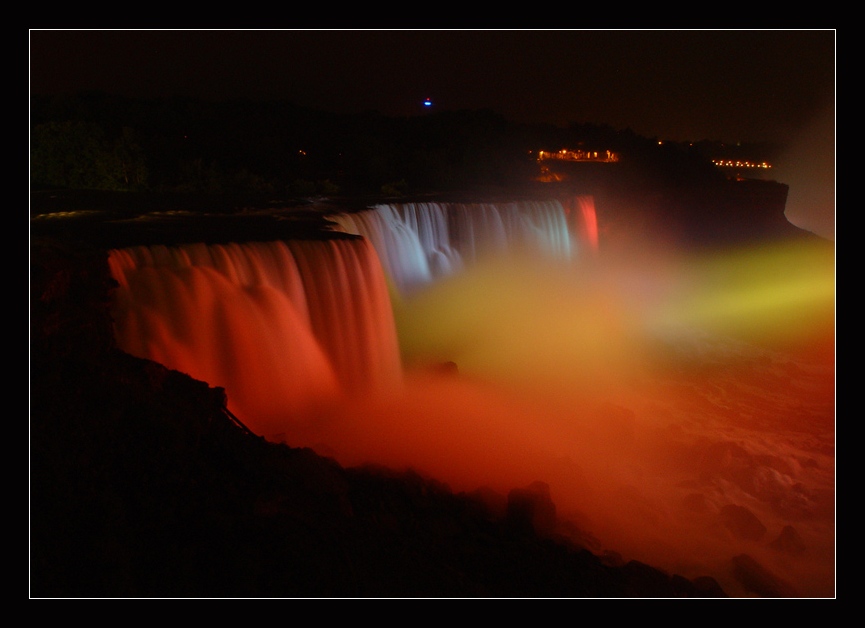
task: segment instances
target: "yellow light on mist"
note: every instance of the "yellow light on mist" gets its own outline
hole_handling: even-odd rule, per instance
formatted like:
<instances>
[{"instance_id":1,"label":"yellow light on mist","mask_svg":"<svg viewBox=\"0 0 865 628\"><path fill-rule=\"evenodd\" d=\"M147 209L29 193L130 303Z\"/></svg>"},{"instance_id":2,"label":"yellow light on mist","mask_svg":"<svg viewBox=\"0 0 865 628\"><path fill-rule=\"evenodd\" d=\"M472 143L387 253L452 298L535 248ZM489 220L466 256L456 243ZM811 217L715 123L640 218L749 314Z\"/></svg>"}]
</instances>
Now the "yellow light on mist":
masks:
<instances>
[{"instance_id":1,"label":"yellow light on mist","mask_svg":"<svg viewBox=\"0 0 865 628\"><path fill-rule=\"evenodd\" d=\"M834 332L835 293L834 251L824 243L806 244L798 243L766 246L729 252L694 264L679 286L679 295L659 309L661 325L692 325L727 334L745 336L750 340L790 343L810 341L814 336Z\"/></svg>"}]
</instances>

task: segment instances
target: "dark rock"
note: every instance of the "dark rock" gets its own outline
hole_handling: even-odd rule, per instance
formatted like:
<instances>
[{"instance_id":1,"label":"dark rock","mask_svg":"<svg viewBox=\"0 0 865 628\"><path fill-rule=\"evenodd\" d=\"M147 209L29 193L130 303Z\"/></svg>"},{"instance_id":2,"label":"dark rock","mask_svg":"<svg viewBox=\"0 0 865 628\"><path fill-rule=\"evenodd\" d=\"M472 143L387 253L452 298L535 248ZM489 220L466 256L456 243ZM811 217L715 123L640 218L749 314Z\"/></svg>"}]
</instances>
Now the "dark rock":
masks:
<instances>
[{"instance_id":1,"label":"dark rock","mask_svg":"<svg viewBox=\"0 0 865 628\"><path fill-rule=\"evenodd\" d=\"M733 504L729 504L722 507L719 514L722 524L733 533L733 535L740 539L757 541L761 540L768 530L759 519L748 508Z\"/></svg>"},{"instance_id":2,"label":"dark rock","mask_svg":"<svg viewBox=\"0 0 865 628\"><path fill-rule=\"evenodd\" d=\"M765 598L783 598L798 597L796 590L789 584L768 570L747 554L741 554L732 559L734 576L742 585L748 591Z\"/></svg>"},{"instance_id":3,"label":"dark rock","mask_svg":"<svg viewBox=\"0 0 865 628\"><path fill-rule=\"evenodd\" d=\"M459 374L458 366L455 362L451 361L447 361L437 365L436 372L443 375L455 376Z\"/></svg>"},{"instance_id":4,"label":"dark rock","mask_svg":"<svg viewBox=\"0 0 865 628\"><path fill-rule=\"evenodd\" d=\"M507 505L508 501L506 496L489 487L481 487L465 494L471 504L473 504L478 514L492 521L500 521L507 515Z\"/></svg>"},{"instance_id":5,"label":"dark rock","mask_svg":"<svg viewBox=\"0 0 865 628\"><path fill-rule=\"evenodd\" d=\"M773 549L793 555L800 555L806 551L806 545L794 527L786 524L776 539L769 544Z\"/></svg>"},{"instance_id":6,"label":"dark rock","mask_svg":"<svg viewBox=\"0 0 865 628\"><path fill-rule=\"evenodd\" d=\"M727 596L723 589L714 577L702 576L693 579L692 583L698 593L698 597L707 598L726 598Z\"/></svg>"},{"instance_id":7,"label":"dark rock","mask_svg":"<svg viewBox=\"0 0 865 628\"><path fill-rule=\"evenodd\" d=\"M507 522L516 529L522 532L544 535L549 535L555 530L557 522L556 507L551 498L549 485L544 482L536 481L527 487L519 489L513 489L508 493L507 512Z\"/></svg>"},{"instance_id":8,"label":"dark rock","mask_svg":"<svg viewBox=\"0 0 865 628\"><path fill-rule=\"evenodd\" d=\"M635 592L629 597L680 598L709 597L726 597L720 586L713 578L705 577L700 579L700 586L693 582L679 575L669 575L663 571L641 562L632 560L621 567L620 573L625 582L626 589Z\"/></svg>"}]
</instances>

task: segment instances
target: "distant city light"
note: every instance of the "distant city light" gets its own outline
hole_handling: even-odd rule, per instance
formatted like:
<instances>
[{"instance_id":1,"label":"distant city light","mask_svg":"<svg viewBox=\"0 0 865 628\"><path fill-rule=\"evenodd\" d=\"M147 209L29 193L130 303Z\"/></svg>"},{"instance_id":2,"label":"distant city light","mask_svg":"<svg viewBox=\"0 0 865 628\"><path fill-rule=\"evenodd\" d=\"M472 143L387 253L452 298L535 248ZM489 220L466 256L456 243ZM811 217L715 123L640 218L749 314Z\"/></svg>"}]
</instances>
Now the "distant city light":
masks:
<instances>
[{"instance_id":1,"label":"distant city light","mask_svg":"<svg viewBox=\"0 0 865 628\"><path fill-rule=\"evenodd\" d=\"M741 160L717 159L712 159L713 164L719 167L753 168L759 168L768 169L772 167L771 165L764 161L759 163Z\"/></svg>"},{"instance_id":2,"label":"distant city light","mask_svg":"<svg viewBox=\"0 0 865 628\"><path fill-rule=\"evenodd\" d=\"M563 148L554 153L542 150L538 151L537 161L541 161L551 159L569 161L586 161L615 162L619 161L619 155L613 151L607 150L602 152L596 151L587 151L579 149L574 150Z\"/></svg>"}]
</instances>

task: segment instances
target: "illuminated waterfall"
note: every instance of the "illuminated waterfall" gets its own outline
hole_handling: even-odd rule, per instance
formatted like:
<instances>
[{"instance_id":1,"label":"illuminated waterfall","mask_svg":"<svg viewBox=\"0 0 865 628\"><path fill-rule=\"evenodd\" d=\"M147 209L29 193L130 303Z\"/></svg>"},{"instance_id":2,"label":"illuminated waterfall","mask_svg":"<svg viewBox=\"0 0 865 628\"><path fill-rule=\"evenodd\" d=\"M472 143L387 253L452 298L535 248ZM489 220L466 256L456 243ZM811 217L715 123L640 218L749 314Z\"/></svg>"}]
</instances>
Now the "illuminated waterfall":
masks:
<instances>
[{"instance_id":1,"label":"illuminated waterfall","mask_svg":"<svg viewBox=\"0 0 865 628\"><path fill-rule=\"evenodd\" d=\"M581 244L572 238L567 211L559 201L524 201L504 203L428 203L382 204L363 211L330 216L339 230L361 238L334 235L325 239L215 245L193 244L171 247L160 245L111 251L110 270L119 283L114 309L118 344L129 353L154 360L227 390L230 407L260 433L279 432L288 415L306 414L329 399L388 388L401 382L401 359L386 281L388 277L403 295L487 258L522 252L534 256L570 259Z\"/></svg>"},{"instance_id":2,"label":"illuminated waterfall","mask_svg":"<svg viewBox=\"0 0 865 628\"><path fill-rule=\"evenodd\" d=\"M372 245L360 238L327 239L217 245L191 244L176 247L156 246L112 250L109 259L111 271L119 285L115 299L114 315L118 345L133 355L148 358L227 390L230 408L256 431L265 435L279 432L289 417L305 414L324 402L361 391L386 389L400 383L401 369L392 312L382 269Z\"/></svg>"},{"instance_id":3,"label":"illuminated waterfall","mask_svg":"<svg viewBox=\"0 0 865 628\"><path fill-rule=\"evenodd\" d=\"M568 260L576 256L582 246L597 248L597 230L592 197L580 197L574 201L583 208L580 214L569 217L572 212L557 200L496 203L420 203L382 204L360 212L336 214L330 217L341 231L366 237L376 247L386 272L401 293L408 293L484 259L519 254ZM573 235L578 232L569 227L569 219L585 235L580 242Z\"/></svg>"},{"instance_id":4,"label":"illuminated waterfall","mask_svg":"<svg viewBox=\"0 0 865 628\"><path fill-rule=\"evenodd\" d=\"M559 201L522 201L505 203L450 204L432 203L383 204L358 212L330 216L340 233L314 240L138 247L111 251L109 264L118 284L114 312L118 345L129 353L155 361L227 390L230 408L260 434L280 434L286 421L313 414L335 399L388 389L400 383L403 369L386 279L390 279L402 295L485 259L515 253L569 260L582 244L571 237L568 212Z\"/></svg>"},{"instance_id":5,"label":"illuminated waterfall","mask_svg":"<svg viewBox=\"0 0 865 628\"><path fill-rule=\"evenodd\" d=\"M570 218L570 224L575 237L582 241L591 253L597 253L599 246L599 238L597 217L595 208L594 197L587 195L582 195L569 198L564 203L565 212Z\"/></svg>"},{"instance_id":6,"label":"illuminated waterfall","mask_svg":"<svg viewBox=\"0 0 865 628\"><path fill-rule=\"evenodd\" d=\"M690 578L711 574L731 593L747 594L732 571L732 558L745 553L807 594L823 595L834 588L834 251L798 243L669 258L652 238L634 238L634 251L611 246L592 264L581 263L598 252L598 225L591 196L556 201L493 203L393 203L329 216L337 231L313 240L137 247L110 252L111 271L118 282L114 312L119 347L225 389L230 409L257 434L298 447L308 447L348 467L370 462L396 469L411 468L463 492L486 486L502 493L538 480L548 483L561 520L578 522L604 548ZM720 518L727 508L744 504L768 529L762 542L738 538ZM792 525L809 551L795 556L776 550L776 538Z\"/></svg>"},{"instance_id":7,"label":"illuminated waterfall","mask_svg":"<svg viewBox=\"0 0 865 628\"><path fill-rule=\"evenodd\" d=\"M380 205L370 209L354 213L341 213L329 217L342 232L363 236L375 247L387 275L402 292L430 283L436 277L449 274L461 266L460 253L450 245L447 217L443 206L435 204L421 204L408 206Z\"/></svg>"}]
</instances>

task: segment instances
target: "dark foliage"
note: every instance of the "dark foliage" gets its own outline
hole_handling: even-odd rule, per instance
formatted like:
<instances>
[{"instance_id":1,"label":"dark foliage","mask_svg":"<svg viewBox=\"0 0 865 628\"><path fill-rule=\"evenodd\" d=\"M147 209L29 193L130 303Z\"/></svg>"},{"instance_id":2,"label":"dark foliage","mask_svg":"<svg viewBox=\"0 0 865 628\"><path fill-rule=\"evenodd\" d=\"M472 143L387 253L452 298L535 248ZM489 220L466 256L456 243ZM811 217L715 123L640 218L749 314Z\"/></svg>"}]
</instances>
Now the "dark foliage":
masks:
<instances>
[{"instance_id":1,"label":"dark foliage","mask_svg":"<svg viewBox=\"0 0 865 628\"><path fill-rule=\"evenodd\" d=\"M31 96L31 185L34 189L53 188L259 194L273 198L369 194L390 192L450 191L530 180L537 175L536 151L554 151L564 147L615 151L623 155L622 168L651 177L719 177L711 165L710 143L703 142L698 150L686 145L664 144L604 125L574 123L567 128L512 123L490 110L443 111L415 117L389 118L375 112L347 115L307 109L285 102L166 100L129 99L98 93L85 93L72 97Z\"/></svg>"}]
</instances>

